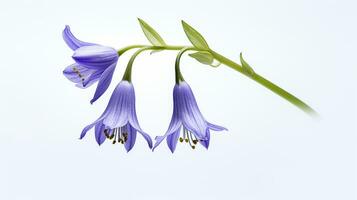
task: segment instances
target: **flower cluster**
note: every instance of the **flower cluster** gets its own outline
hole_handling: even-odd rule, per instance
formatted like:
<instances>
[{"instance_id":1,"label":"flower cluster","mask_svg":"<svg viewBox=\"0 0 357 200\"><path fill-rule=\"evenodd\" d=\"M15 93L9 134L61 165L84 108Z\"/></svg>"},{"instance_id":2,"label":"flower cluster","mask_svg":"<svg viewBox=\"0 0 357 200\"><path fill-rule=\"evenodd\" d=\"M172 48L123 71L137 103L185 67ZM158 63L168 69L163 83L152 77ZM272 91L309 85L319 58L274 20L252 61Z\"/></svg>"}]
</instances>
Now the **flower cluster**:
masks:
<instances>
[{"instance_id":1,"label":"flower cluster","mask_svg":"<svg viewBox=\"0 0 357 200\"><path fill-rule=\"evenodd\" d=\"M94 128L95 138L99 146L107 140L109 140L114 144L123 144L128 153L133 148L138 133L145 139L150 149L154 150L165 138L169 149L174 153L178 141L187 143L194 149L198 143L207 148L209 147L211 130L218 131L226 130L226 128L207 122L200 111L190 86L183 79L179 79L173 89L173 111L172 118L167 131L164 135L155 137L156 141L154 145L150 136L141 129L137 119L135 103L135 91L130 79L124 78L116 87L111 96L108 104L102 115L96 120L84 128L79 138L82 139L90 129ZM74 83L80 88L87 88L97 82L98 82L94 96L90 102L92 103L99 99L109 86L119 57L119 53L115 49L97 44L85 42L77 39L71 32L69 26L66 26L63 32L63 39L74 52L72 57L75 63L65 68L63 72L64 76Z\"/></svg>"},{"instance_id":2,"label":"flower cluster","mask_svg":"<svg viewBox=\"0 0 357 200\"><path fill-rule=\"evenodd\" d=\"M304 102L275 84L256 73L253 69L243 58L242 53L240 53L240 64L239 64L211 49L203 36L195 29L184 21L181 21L183 29L192 46L176 46L168 45L158 33L142 19L138 19L141 27L146 37L152 45L132 45L117 50L113 48L93 43L84 42L76 38L71 32L68 25L63 31L63 39L74 52L72 56L74 63L65 68L63 74L79 88L87 88L97 82L97 86L93 97L90 101L91 104L101 97L109 87L119 58L124 53L132 49L137 49L128 62L122 79L116 87L103 114L96 120L84 128L79 138L83 139L90 129L94 128L96 142L100 145L108 139L114 144L123 144L126 150L130 151L135 144L137 133L145 139L150 149L155 150L162 141L166 139L167 144L172 153L175 151L178 141L188 143L193 150L199 144L208 149L210 143L211 131L222 131L227 129L209 122L204 118L200 111L192 91L190 87L184 78L180 70L180 61L183 54L188 51L195 51L188 55L202 64L213 67L217 67L222 64L229 67L268 89L286 100L309 115L317 116L316 112ZM139 54L150 49L152 53L164 50L174 50L178 51L175 62L175 85L173 91L173 113L168 129L165 134L155 137L155 144L151 139L150 135L144 132L139 125L136 112L134 87L131 80L132 72L132 68L134 61Z\"/></svg>"}]
</instances>

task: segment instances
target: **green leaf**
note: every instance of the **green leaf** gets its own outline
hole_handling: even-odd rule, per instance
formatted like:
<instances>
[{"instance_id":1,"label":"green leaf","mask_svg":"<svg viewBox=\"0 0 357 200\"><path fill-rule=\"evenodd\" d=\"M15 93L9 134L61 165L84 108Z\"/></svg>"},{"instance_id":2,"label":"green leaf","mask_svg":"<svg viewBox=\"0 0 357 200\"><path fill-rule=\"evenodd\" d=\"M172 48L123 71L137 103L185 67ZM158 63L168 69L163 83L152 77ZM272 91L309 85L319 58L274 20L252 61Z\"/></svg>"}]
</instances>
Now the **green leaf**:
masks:
<instances>
[{"instance_id":1,"label":"green leaf","mask_svg":"<svg viewBox=\"0 0 357 200\"><path fill-rule=\"evenodd\" d=\"M253 69L243 58L242 53L240 53L240 60L242 65L243 71L246 74L251 77L252 77L256 74L255 73Z\"/></svg>"},{"instance_id":2,"label":"green leaf","mask_svg":"<svg viewBox=\"0 0 357 200\"><path fill-rule=\"evenodd\" d=\"M160 35L149 25L144 21L142 19L138 18L140 24L143 31L145 35L152 45L157 46L165 46L166 44Z\"/></svg>"},{"instance_id":3,"label":"green leaf","mask_svg":"<svg viewBox=\"0 0 357 200\"><path fill-rule=\"evenodd\" d=\"M193 45L194 46L197 48L205 50L208 50L209 48L208 44L207 43L201 34L193 28L188 24L182 20L182 25L185 32L188 38Z\"/></svg>"},{"instance_id":4,"label":"green leaf","mask_svg":"<svg viewBox=\"0 0 357 200\"><path fill-rule=\"evenodd\" d=\"M214 64L214 58L211 53L210 53L206 51L202 51L198 52L190 54L188 55L195 59L199 62L203 64L209 65L213 67L218 67L221 63L217 62L219 63Z\"/></svg>"},{"instance_id":5,"label":"green leaf","mask_svg":"<svg viewBox=\"0 0 357 200\"><path fill-rule=\"evenodd\" d=\"M212 55L208 52L203 51L201 52L196 52L188 55L194 58L199 62L203 64L207 64L208 65L213 63L214 59Z\"/></svg>"}]
</instances>

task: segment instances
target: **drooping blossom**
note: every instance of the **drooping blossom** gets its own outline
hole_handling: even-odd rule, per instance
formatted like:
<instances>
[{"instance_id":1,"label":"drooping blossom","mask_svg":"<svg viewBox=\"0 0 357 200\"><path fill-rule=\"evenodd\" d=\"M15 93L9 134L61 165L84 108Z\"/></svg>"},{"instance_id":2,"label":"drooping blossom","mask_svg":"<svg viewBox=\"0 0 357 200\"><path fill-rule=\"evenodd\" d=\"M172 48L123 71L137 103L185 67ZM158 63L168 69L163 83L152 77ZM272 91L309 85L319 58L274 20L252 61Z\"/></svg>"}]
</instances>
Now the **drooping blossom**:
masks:
<instances>
[{"instance_id":1,"label":"drooping blossom","mask_svg":"<svg viewBox=\"0 0 357 200\"><path fill-rule=\"evenodd\" d=\"M80 140L84 137L89 130L95 127L95 139L100 146L106 139L111 139L113 144L118 143L124 144L127 151L130 151L135 144L137 132L143 136L147 142L149 147L152 148L152 141L149 135L143 131L140 127L137 119L135 103L135 94L133 85L130 82L123 80L116 87L103 114L95 121L91 124L85 127L80 136Z\"/></svg>"},{"instance_id":2,"label":"drooping blossom","mask_svg":"<svg viewBox=\"0 0 357 200\"><path fill-rule=\"evenodd\" d=\"M196 101L192 91L189 85L186 82L182 81L175 85L173 92L173 101L174 101L172 118L167 131L163 136L158 136L155 138L156 142L153 149L155 149L166 137L167 144L173 154L174 150L175 151L178 140L187 142L194 149L196 144L199 143L205 147L205 148L209 148L210 136L210 130L218 131L227 130L226 128L207 122L201 113L199 109ZM183 136L180 138L181 132L181 127L182 129Z\"/></svg>"},{"instance_id":3,"label":"drooping blossom","mask_svg":"<svg viewBox=\"0 0 357 200\"><path fill-rule=\"evenodd\" d=\"M67 25L63 32L63 39L67 44L74 52L72 56L75 62L64 69L63 74L71 81L75 83L78 87L82 88L86 88L92 85L93 83L98 82L96 90L94 96L90 102L92 103L96 101L107 89L110 85L115 68L119 57L117 51L113 48L92 43L84 42L78 39L72 34L68 25Z\"/></svg>"}]
</instances>

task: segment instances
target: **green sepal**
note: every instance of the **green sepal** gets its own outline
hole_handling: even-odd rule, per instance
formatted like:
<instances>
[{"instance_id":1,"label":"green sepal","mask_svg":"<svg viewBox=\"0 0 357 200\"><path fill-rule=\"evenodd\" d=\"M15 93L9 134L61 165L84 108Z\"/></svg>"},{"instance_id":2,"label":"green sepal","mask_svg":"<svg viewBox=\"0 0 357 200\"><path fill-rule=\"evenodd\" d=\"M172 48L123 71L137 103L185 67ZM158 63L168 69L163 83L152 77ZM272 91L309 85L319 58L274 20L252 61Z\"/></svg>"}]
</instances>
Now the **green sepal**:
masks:
<instances>
[{"instance_id":1,"label":"green sepal","mask_svg":"<svg viewBox=\"0 0 357 200\"><path fill-rule=\"evenodd\" d=\"M242 67L244 73L251 77L252 77L256 74L255 73L253 69L243 58L242 53L240 53L240 60Z\"/></svg>"},{"instance_id":2,"label":"green sepal","mask_svg":"<svg viewBox=\"0 0 357 200\"><path fill-rule=\"evenodd\" d=\"M201 52L196 52L188 55L195 59L199 62L203 64L212 66L213 67L218 67L221 63L219 62L215 64L214 63L214 59L213 55L209 52L205 51L199 51Z\"/></svg>"},{"instance_id":3,"label":"green sepal","mask_svg":"<svg viewBox=\"0 0 357 200\"><path fill-rule=\"evenodd\" d=\"M166 44L160 35L149 25L144 21L142 19L138 18L140 25L146 37L152 45L157 46L166 46Z\"/></svg>"},{"instance_id":4,"label":"green sepal","mask_svg":"<svg viewBox=\"0 0 357 200\"><path fill-rule=\"evenodd\" d=\"M182 20L182 25L185 32L185 33L192 44L194 46L199 49L205 50L209 50L209 47L206 41L201 34L188 24Z\"/></svg>"}]
</instances>

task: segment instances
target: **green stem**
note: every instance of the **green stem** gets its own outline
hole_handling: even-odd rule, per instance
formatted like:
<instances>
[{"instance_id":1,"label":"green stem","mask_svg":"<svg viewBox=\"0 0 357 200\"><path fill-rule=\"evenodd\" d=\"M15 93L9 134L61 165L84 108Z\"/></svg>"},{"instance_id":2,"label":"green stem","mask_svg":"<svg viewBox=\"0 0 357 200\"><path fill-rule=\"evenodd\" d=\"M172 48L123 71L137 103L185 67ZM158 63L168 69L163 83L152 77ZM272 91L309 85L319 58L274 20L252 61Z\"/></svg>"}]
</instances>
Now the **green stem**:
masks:
<instances>
[{"instance_id":1,"label":"green stem","mask_svg":"<svg viewBox=\"0 0 357 200\"><path fill-rule=\"evenodd\" d=\"M127 51L131 49L137 48L141 48L135 52L131 57L128 63L127 67L123 76L123 80L127 80L127 81L131 82L131 78L132 68L134 62L137 56L141 53L147 50L180 50L187 47L183 46L154 46L136 45L132 45L118 50L118 54L121 55Z\"/></svg>"},{"instance_id":2,"label":"green stem","mask_svg":"<svg viewBox=\"0 0 357 200\"><path fill-rule=\"evenodd\" d=\"M237 71L243 74L262 85L273 92L280 96L294 105L299 108L306 113L312 115L317 115L317 114L312 108L302 101L293 95L276 85L263 77L256 73L252 76L244 72L242 66L227 58L212 50L210 50L210 51L216 60Z\"/></svg>"},{"instance_id":3,"label":"green stem","mask_svg":"<svg viewBox=\"0 0 357 200\"><path fill-rule=\"evenodd\" d=\"M131 45L120 49L117 51L119 56L123 55L125 52L135 48L140 48L151 47L151 49L156 50L154 49L161 50L179 50L185 47L186 46L175 46L171 45L163 46L158 46L142 45Z\"/></svg>"},{"instance_id":4,"label":"green stem","mask_svg":"<svg viewBox=\"0 0 357 200\"><path fill-rule=\"evenodd\" d=\"M130 59L127 66L124 74L122 79L131 82L131 76L133 63L136 57L142 52L146 50L152 49L152 47L148 46L149 47L145 47L141 48L134 53Z\"/></svg>"},{"instance_id":5,"label":"green stem","mask_svg":"<svg viewBox=\"0 0 357 200\"><path fill-rule=\"evenodd\" d=\"M180 81L184 81L184 79L180 70L180 61L182 56L186 51L193 50L197 50L197 48L193 47L184 47L186 48L182 48L177 55L175 62L175 80L177 85Z\"/></svg>"},{"instance_id":6,"label":"green stem","mask_svg":"<svg viewBox=\"0 0 357 200\"><path fill-rule=\"evenodd\" d=\"M136 48L140 48L147 47L147 45L131 45L120 49L117 51L119 56L120 56L126 52L126 51Z\"/></svg>"},{"instance_id":7,"label":"green stem","mask_svg":"<svg viewBox=\"0 0 357 200\"><path fill-rule=\"evenodd\" d=\"M312 108L302 101L296 97L273 83L256 73L255 72L253 76L243 70L242 66L218 53L212 50L208 50L214 57L218 61L252 79L291 103L306 113L312 115L318 115ZM193 47L181 46L160 46L138 45L131 45L118 50L118 54L121 55L127 51L136 48L141 48L135 52L129 61L128 65L124 74L123 79L126 80L131 81L131 76L132 66L135 59L141 52L148 50L180 50L180 51L176 58L175 69L176 83L183 79L179 66L181 57L183 53L189 50L195 50L199 51L199 49Z\"/></svg>"}]
</instances>

